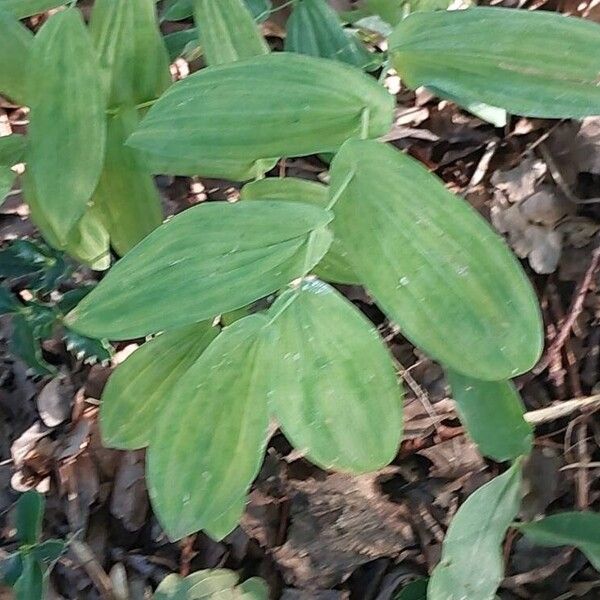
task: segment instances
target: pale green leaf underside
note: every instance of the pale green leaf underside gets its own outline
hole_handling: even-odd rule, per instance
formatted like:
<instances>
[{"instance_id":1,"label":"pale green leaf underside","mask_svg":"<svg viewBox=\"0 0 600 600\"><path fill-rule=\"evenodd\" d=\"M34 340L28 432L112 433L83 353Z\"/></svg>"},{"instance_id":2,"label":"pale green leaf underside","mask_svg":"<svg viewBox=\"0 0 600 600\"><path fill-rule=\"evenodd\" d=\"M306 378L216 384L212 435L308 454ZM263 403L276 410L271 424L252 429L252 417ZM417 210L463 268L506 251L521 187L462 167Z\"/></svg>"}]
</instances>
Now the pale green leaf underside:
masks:
<instances>
[{"instance_id":1,"label":"pale green leaf underside","mask_svg":"<svg viewBox=\"0 0 600 600\"><path fill-rule=\"evenodd\" d=\"M332 216L327 211L306 204L281 202L245 203L230 204L225 202L203 204L181 213L155 230L114 266L105 278L65 319L69 326L85 335L111 339L130 339L204 320L244 306L281 288L313 267L327 251L331 238L326 226ZM308 244L309 236L314 243Z\"/></svg>"},{"instance_id":2,"label":"pale green leaf underside","mask_svg":"<svg viewBox=\"0 0 600 600\"><path fill-rule=\"evenodd\" d=\"M164 409L148 451L148 487L154 510L171 539L179 539L200 529L209 528L235 505L239 505L239 499L246 491L260 467L267 438L268 420L267 412L268 358L262 355L261 346L265 317L253 315L240 320L223 330L182 378L173 391L173 398Z\"/></svg>"},{"instance_id":3,"label":"pale green leaf underside","mask_svg":"<svg viewBox=\"0 0 600 600\"><path fill-rule=\"evenodd\" d=\"M416 13L401 21L389 39L391 62L404 81L411 87L427 86L465 106L480 102L505 109L511 113L537 117L555 118L578 117L600 114L600 88L598 84L598 63L600 59L600 27L592 21L568 17L552 12L483 7L465 10Z\"/></svg>"},{"instance_id":4,"label":"pale green leaf underside","mask_svg":"<svg viewBox=\"0 0 600 600\"><path fill-rule=\"evenodd\" d=\"M460 419L467 429L469 435L476 443L482 454L498 461L505 461L529 454L532 446L532 427L524 420L524 405L514 385L509 381L494 382L477 380L449 370L447 375Z\"/></svg>"},{"instance_id":5,"label":"pale green leaf underside","mask_svg":"<svg viewBox=\"0 0 600 600\"><path fill-rule=\"evenodd\" d=\"M198 25L199 37L207 66L224 64L269 53L269 48L259 31L252 16L243 0L194 0L194 19Z\"/></svg>"},{"instance_id":6,"label":"pale green leaf underside","mask_svg":"<svg viewBox=\"0 0 600 600\"><path fill-rule=\"evenodd\" d=\"M440 181L416 161L391 147L375 141L349 140L332 162L330 195L340 197L334 207L333 233L344 245L348 260L359 278L389 317L401 327L403 333L417 346L452 369L479 379L498 380L510 378L531 368L539 357L542 345L542 328L536 297L519 263L503 241L468 203L449 192Z\"/></svg>"},{"instance_id":7,"label":"pale green leaf underside","mask_svg":"<svg viewBox=\"0 0 600 600\"><path fill-rule=\"evenodd\" d=\"M103 392L100 416L101 429L103 442L108 446L124 449L136 449L145 447L152 441L154 429L161 415L161 411L172 399L174 387L217 334L217 329L211 326L211 322L203 322L167 332L146 343L132 354L111 376Z\"/></svg>"},{"instance_id":8,"label":"pale green leaf underside","mask_svg":"<svg viewBox=\"0 0 600 600\"><path fill-rule=\"evenodd\" d=\"M396 454L402 436L402 392L395 375L394 365L383 342L370 322L349 302L329 285L317 280L309 280L281 295L270 309L271 322L269 326L270 354L273 358L270 364L270 406L284 433L296 448L306 453L308 458L323 468L349 471L358 473L372 471L389 463Z\"/></svg>"},{"instance_id":9,"label":"pale green leaf underside","mask_svg":"<svg viewBox=\"0 0 600 600\"><path fill-rule=\"evenodd\" d=\"M557 546L568 545L575 546L585 554L596 570L600 572L600 515L592 512L566 512L549 516L534 522L520 525L519 530L528 538L535 543L544 546Z\"/></svg>"},{"instance_id":10,"label":"pale green leaf underside","mask_svg":"<svg viewBox=\"0 0 600 600\"><path fill-rule=\"evenodd\" d=\"M303 202L324 208L329 204L329 197L327 186L320 183L292 177L284 178L265 178L246 184L241 191L241 200L277 200ZM359 284L358 277L354 274L345 257L345 252L340 241L334 238L329 250L314 270L320 278L337 283L354 284Z\"/></svg>"},{"instance_id":11,"label":"pale green leaf underside","mask_svg":"<svg viewBox=\"0 0 600 600\"><path fill-rule=\"evenodd\" d=\"M28 101L31 108L28 146L26 160L30 174L46 209L45 216L61 243L66 242L70 232L83 215L98 181L102 167L105 143L105 100L100 83L100 73L91 40L79 11L75 9L68 9L52 16L42 27L34 39L28 70L31 85L28 91Z\"/></svg>"},{"instance_id":12,"label":"pale green leaf underside","mask_svg":"<svg viewBox=\"0 0 600 600\"><path fill-rule=\"evenodd\" d=\"M298 156L336 150L347 138L360 134L363 128L369 137L377 137L387 132L391 124L393 108L393 97L372 78L353 68L335 61L286 53L274 53L229 64L206 68L173 85L150 110L128 143L143 151L154 171L171 174L227 177L233 179L250 178L254 162L281 156Z\"/></svg>"},{"instance_id":13,"label":"pale green leaf underside","mask_svg":"<svg viewBox=\"0 0 600 600\"><path fill-rule=\"evenodd\" d=\"M496 590L502 579L504 568L501 551L501 543L510 524L518 512L521 498L521 466L517 462L508 471L489 482L470 495L453 518L444 540L441 561L433 571L428 588L427 600L464 600L465 598L481 600L494 600Z\"/></svg>"}]
</instances>

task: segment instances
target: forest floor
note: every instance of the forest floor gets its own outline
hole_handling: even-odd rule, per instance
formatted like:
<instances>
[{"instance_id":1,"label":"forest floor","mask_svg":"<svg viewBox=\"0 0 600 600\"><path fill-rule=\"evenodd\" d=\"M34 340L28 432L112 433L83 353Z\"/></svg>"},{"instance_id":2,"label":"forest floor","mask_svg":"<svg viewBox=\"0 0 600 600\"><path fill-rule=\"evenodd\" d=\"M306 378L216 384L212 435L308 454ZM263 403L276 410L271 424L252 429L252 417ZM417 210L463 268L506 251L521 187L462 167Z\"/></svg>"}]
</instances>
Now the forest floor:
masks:
<instances>
[{"instance_id":1,"label":"forest floor","mask_svg":"<svg viewBox=\"0 0 600 600\"><path fill-rule=\"evenodd\" d=\"M9 350L10 323L0 319L0 533L10 542L12 509L19 490L37 488L47 495L44 536L76 540L51 574L51 598L139 600L167 574L223 566L266 579L274 597L286 600L390 600L403 584L427 575L439 559L442 539L453 514L470 493L499 473L500 466L481 457L458 421L441 368L419 352L396 330L361 287L340 286L341 291L364 311L384 336L405 382L405 437L395 461L381 472L355 477L321 471L297 454L278 431L271 438L263 467L253 486L241 526L219 544L200 532L176 544L168 542L150 508L144 479L144 452L123 452L102 447L97 420L102 389L115 364L132 349L130 344L117 345L113 364L88 364L69 353L58 335L44 343L44 358L60 370L56 379L34 377ZM539 296L546 328L547 349L539 366L516 381L536 432L534 450L526 465L523 516L530 519L557 510L598 509L600 502L600 409L600 117L577 122L513 118L504 129L497 128L422 90L415 93L399 88L395 124L387 139L419 160L482 213L506 238L521 260ZM600 598L600 578L579 552L563 548L534 548L524 538L509 535L505 543L506 575L498 596L503 600L529 599L556 600ZM173 214L199 202L237 197L239 186L226 181L160 177L165 214ZM14 193L0 208L0 244L36 234L19 193ZM315 156L281 162L274 172L326 182L328 165ZM542 0L524 4L600 20L595 1L546 3ZM27 111L0 101L0 133L21 132L26 128ZM279 45L280 23L265 23L273 46ZM586 409L563 410L570 399L590 398ZM400 83L390 74L385 82L393 91ZM79 281L93 277L90 271L77 270Z\"/></svg>"}]
</instances>

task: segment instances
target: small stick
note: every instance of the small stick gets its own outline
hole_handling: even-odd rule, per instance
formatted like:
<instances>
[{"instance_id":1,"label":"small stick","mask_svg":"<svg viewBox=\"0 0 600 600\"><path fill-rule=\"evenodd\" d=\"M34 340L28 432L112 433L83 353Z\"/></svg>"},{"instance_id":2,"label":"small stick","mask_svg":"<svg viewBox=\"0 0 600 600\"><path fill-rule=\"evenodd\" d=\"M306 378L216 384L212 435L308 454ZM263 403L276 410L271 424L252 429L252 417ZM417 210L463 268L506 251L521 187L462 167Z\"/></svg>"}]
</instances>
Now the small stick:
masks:
<instances>
[{"instance_id":1,"label":"small stick","mask_svg":"<svg viewBox=\"0 0 600 600\"><path fill-rule=\"evenodd\" d=\"M596 394L588 397L579 398L563 401L549 407L527 412L525 413L524 417L527 422L535 426L556 420L567 416L579 410L584 410L589 413L600 408L600 394Z\"/></svg>"},{"instance_id":2,"label":"small stick","mask_svg":"<svg viewBox=\"0 0 600 600\"><path fill-rule=\"evenodd\" d=\"M592 258L584 276L577 288L567 316L561 325L558 333L538 363L530 372L534 375L538 375L546 369L554 358L556 354L560 353L567 339L576 320L582 312L584 301L593 278L600 265L600 246L592 252Z\"/></svg>"}]
</instances>

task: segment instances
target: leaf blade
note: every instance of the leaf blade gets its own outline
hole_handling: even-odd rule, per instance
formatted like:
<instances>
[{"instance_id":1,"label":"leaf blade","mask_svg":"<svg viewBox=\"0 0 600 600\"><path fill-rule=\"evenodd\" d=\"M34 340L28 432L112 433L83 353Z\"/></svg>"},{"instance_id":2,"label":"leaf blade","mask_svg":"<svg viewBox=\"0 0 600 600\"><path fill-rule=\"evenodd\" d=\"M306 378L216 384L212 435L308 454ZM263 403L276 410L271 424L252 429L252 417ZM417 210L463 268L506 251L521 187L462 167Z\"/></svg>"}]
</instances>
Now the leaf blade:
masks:
<instances>
[{"instance_id":1,"label":"leaf blade","mask_svg":"<svg viewBox=\"0 0 600 600\"><path fill-rule=\"evenodd\" d=\"M132 450L145 447L150 443L162 406L169 401L174 387L178 381L198 358L218 332L208 321L165 333L144 344L117 368L109 379L103 393L100 414L101 431L103 441L107 446Z\"/></svg>"},{"instance_id":2,"label":"leaf blade","mask_svg":"<svg viewBox=\"0 0 600 600\"><path fill-rule=\"evenodd\" d=\"M466 427L470 437L475 441L481 453L501 462L529 454L533 441L532 428L524 419L524 405L515 387L510 381L490 382L477 380L452 371L447 371L447 375L460 419Z\"/></svg>"},{"instance_id":3,"label":"leaf blade","mask_svg":"<svg viewBox=\"0 0 600 600\"><path fill-rule=\"evenodd\" d=\"M245 200L274 200L296 202L303 202L326 209L329 202L327 187L320 183L292 177L285 178L266 178L247 183L241 190L240 199ZM334 238L328 252L316 266L314 270L320 278L337 283L352 284L360 284L358 278L347 261L344 248L339 239Z\"/></svg>"},{"instance_id":4,"label":"leaf blade","mask_svg":"<svg viewBox=\"0 0 600 600\"><path fill-rule=\"evenodd\" d=\"M445 11L413 14L399 24L389 39L392 61L401 76L411 87L428 86L452 98L464 106L480 102L505 109L516 114L548 118L579 117L600 114L600 91L598 87L596 63L587 57L600 54L600 27L592 22L542 11L536 12L514 9L481 7L460 11Z\"/></svg>"},{"instance_id":5,"label":"leaf blade","mask_svg":"<svg viewBox=\"0 0 600 600\"><path fill-rule=\"evenodd\" d=\"M221 333L180 381L175 392L177 400L169 404L158 426L148 452L148 476L150 497L161 523L172 539L177 539L210 525L224 514L246 490L258 472L267 438L268 423L266 397L267 388L266 373L260 355L260 336L265 323L264 317L253 315L236 322ZM199 423L193 416L197 414L203 415Z\"/></svg>"},{"instance_id":6,"label":"leaf blade","mask_svg":"<svg viewBox=\"0 0 600 600\"><path fill-rule=\"evenodd\" d=\"M254 163L280 156L297 156L336 150L347 138L362 132L364 114L369 113L367 136L376 137L386 132L391 123L393 100L390 94L374 80L354 68L335 61L285 53L275 53L202 70L173 85L150 110L138 129L129 139L128 144L142 151L154 172L185 175L197 174L234 179L248 179L253 176Z\"/></svg>"},{"instance_id":7,"label":"leaf blade","mask_svg":"<svg viewBox=\"0 0 600 600\"><path fill-rule=\"evenodd\" d=\"M427 598L431 600L458 600L468 597L477 598L481 600L492 600L503 575L503 564L500 545L510 524L519 510L521 495L521 468L518 461L505 473L493 479L469 496L453 518L445 538L440 562L433 572L429 582Z\"/></svg>"},{"instance_id":8,"label":"leaf blade","mask_svg":"<svg viewBox=\"0 0 600 600\"><path fill-rule=\"evenodd\" d=\"M395 370L386 348L374 328L358 310L331 287L318 280L309 280L281 295L270 309L271 357L279 357L272 360L270 394L271 407L285 434L295 447L306 452L309 459L321 467L358 473L373 471L388 464L397 453L402 433L402 394L395 375Z\"/></svg>"},{"instance_id":9,"label":"leaf blade","mask_svg":"<svg viewBox=\"0 0 600 600\"><path fill-rule=\"evenodd\" d=\"M596 570L600 571L600 517L597 513L585 512L566 512L548 516L540 520L519 525L518 529L528 538L535 543L544 546L559 546L566 545L575 546L583 552Z\"/></svg>"},{"instance_id":10,"label":"leaf blade","mask_svg":"<svg viewBox=\"0 0 600 600\"><path fill-rule=\"evenodd\" d=\"M327 250L330 239L325 227L331 218L330 214L318 208L296 203L265 202L260 205L217 203L208 203L184 211L154 231L113 267L104 279L66 318L66 325L88 336L112 339L130 339L212 318L218 314L240 308L280 288L312 267ZM321 242L320 251L307 262L310 232L317 232ZM173 311L173 302L177 302L178 310ZM128 281L127 289L123 289L123 281Z\"/></svg>"},{"instance_id":11,"label":"leaf blade","mask_svg":"<svg viewBox=\"0 0 600 600\"><path fill-rule=\"evenodd\" d=\"M27 99L27 83L26 72L23 68L23 61L28 61L31 51L33 36L10 12L5 12L6 7L0 3L0 54L7 59L0 61L0 92L17 102L26 103ZM12 56L18 56L19 60L8 59Z\"/></svg>"},{"instance_id":12,"label":"leaf blade","mask_svg":"<svg viewBox=\"0 0 600 600\"><path fill-rule=\"evenodd\" d=\"M345 247L348 259L357 275L389 317L398 323L405 335L435 359L457 371L485 381L507 379L532 367L542 351L542 327L536 296L516 259L504 242L467 203L452 194L417 162L390 147L375 141L349 140L332 162L330 195L340 197L334 207L333 231ZM427 199L417 203L420 196Z\"/></svg>"},{"instance_id":13,"label":"leaf blade","mask_svg":"<svg viewBox=\"0 0 600 600\"><path fill-rule=\"evenodd\" d=\"M269 49L264 39L260 34L251 13L242 0L194 0L194 18L199 27L199 39L208 66L228 63L269 53Z\"/></svg>"},{"instance_id":14,"label":"leaf blade","mask_svg":"<svg viewBox=\"0 0 600 600\"><path fill-rule=\"evenodd\" d=\"M36 86L29 90L31 111L27 157L28 169L37 189L44 191L44 204L53 207L45 213L60 242L65 244L69 234L83 214L100 176L104 154L105 136L105 103L99 80L99 71L93 47L79 11L68 9L52 16L39 31L34 40L30 62L30 75Z\"/></svg>"}]
</instances>

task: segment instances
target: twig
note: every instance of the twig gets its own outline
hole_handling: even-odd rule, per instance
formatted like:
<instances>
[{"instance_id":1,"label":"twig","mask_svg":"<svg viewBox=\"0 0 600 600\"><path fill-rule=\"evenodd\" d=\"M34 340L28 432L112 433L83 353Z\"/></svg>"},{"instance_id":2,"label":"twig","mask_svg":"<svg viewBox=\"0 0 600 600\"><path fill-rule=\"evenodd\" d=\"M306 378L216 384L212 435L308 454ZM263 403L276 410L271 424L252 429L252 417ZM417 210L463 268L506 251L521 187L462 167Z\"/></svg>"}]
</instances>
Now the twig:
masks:
<instances>
[{"instance_id":1,"label":"twig","mask_svg":"<svg viewBox=\"0 0 600 600\"><path fill-rule=\"evenodd\" d=\"M579 398L563 401L549 407L527 412L525 413L524 417L527 422L535 426L556 420L570 415L579 410L583 410L590 413L600 408L600 394L596 394L588 397Z\"/></svg>"},{"instance_id":2,"label":"twig","mask_svg":"<svg viewBox=\"0 0 600 600\"><path fill-rule=\"evenodd\" d=\"M534 375L538 375L544 371L549 365L555 356L560 353L567 339L576 320L582 312L584 301L593 278L600 265L600 246L592 252L592 258L584 276L577 288L567 316L561 325L558 333L538 363L530 372Z\"/></svg>"},{"instance_id":3,"label":"twig","mask_svg":"<svg viewBox=\"0 0 600 600\"><path fill-rule=\"evenodd\" d=\"M81 565L85 570L99 592L103 600L114 600L114 597L111 580L95 557L92 551L86 543L76 540L72 540L70 546L74 554Z\"/></svg>"}]
</instances>

